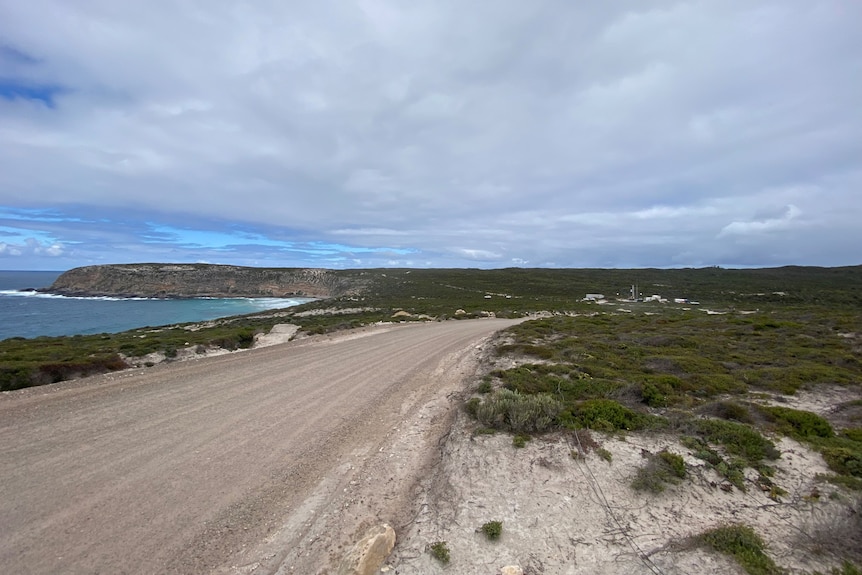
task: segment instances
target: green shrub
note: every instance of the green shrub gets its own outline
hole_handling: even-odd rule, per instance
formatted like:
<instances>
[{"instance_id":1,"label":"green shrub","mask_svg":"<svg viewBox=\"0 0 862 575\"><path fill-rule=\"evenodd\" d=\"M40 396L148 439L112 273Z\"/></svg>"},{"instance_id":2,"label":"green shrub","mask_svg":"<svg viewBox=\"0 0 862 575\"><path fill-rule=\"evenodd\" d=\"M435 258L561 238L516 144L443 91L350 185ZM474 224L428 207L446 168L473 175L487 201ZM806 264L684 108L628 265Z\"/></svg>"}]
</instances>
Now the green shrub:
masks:
<instances>
[{"instance_id":1,"label":"green shrub","mask_svg":"<svg viewBox=\"0 0 862 575\"><path fill-rule=\"evenodd\" d=\"M526 447L526 443L532 438L529 435L517 434L513 436L513 446L516 448L522 448Z\"/></svg>"},{"instance_id":2,"label":"green shrub","mask_svg":"<svg viewBox=\"0 0 862 575\"><path fill-rule=\"evenodd\" d=\"M437 560L444 565L450 563L450 551L445 541L439 541L431 544L429 547L431 555Z\"/></svg>"},{"instance_id":3,"label":"green shrub","mask_svg":"<svg viewBox=\"0 0 862 575\"><path fill-rule=\"evenodd\" d=\"M467 400L464 406L466 412L472 416L477 418L478 409L481 404L481 399L473 397Z\"/></svg>"},{"instance_id":4,"label":"green shrub","mask_svg":"<svg viewBox=\"0 0 862 575\"><path fill-rule=\"evenodd\" d=\"M662 451L655 455L651 454L647 455L647 462L643 467L639 468L631 484L632 488L639 491L647 491L658 494L664 491L666 484L676 484L687 475L683 458L666 450Z\"/></svg>"},{"instance_id":5,"label":"green shrub","mask_svg":"<svg viewBox=\"0 0 862 575\"><path fill-rule=\"evenodd\" d=\"M726 420L730 420L745 423L752 423L753 421L750 413L747 407L738 403L731 401L718 401L704 406L701 411L706 414Z\"/></svg>"},{"instance_id":6,"label":"green shrub","mask_svg":"<svg viewBox=\"0 0 862 575\"><path fill-rule=\"evenodd\" d=\"M854 491L862 491L862 478L845 475L827 475L817 474L816 479L847 488Z\"/></svg>"},{"instance_id":7,"label":"green shrub","mask_svg":"<svg viewBox=\"0 0 862 575\"><path fill-rule=\"evenodd\" d=\"M662 450L658 455L668 467L672 474L679 478L686 478L686 470L684 460L680 455L672 453L666 450Z\"/></svg>"},{"instance_id":8,"label":"green shrub","mask_svg":"<svg viewBox=\"0 0 862 575\"><path fill-rule=\"evenodd\" d=\"M663 392L655 385L651 383L644 383L641 387L641 393L644 403L651 407L666 407L669 405L667 394Z\"/></svg>"},{"instance_id":9,"label":"green shrub","mask_svg":"<svg viewBox=\"0 0 862 575\"><path fill-rule=\"evenodd\" d=\"M848 561L843 561L841 568L833 568L830 573L832 575L862 575L862 570L854 564ZM815 571L815 575L818 575Z\"/></svg>"},{"instance_id":10,"label":"green shrub","mask_svg":"<svg viewBox=\"0 0 862 575\"><path fill-rule=\"evenodd\" d=\"M30 373L31 384L41 385L47 383L54 383L71 379L110 372L128 368L128 364L117 354L90 357L76 360L42 364Z\"/></svg>"},{"instance_id":11,"label":"green shrub","mask_svg":"<svg viewBox=\"0 0 862 575\"><path fill-rule=\"evenodd\" d=\"M724 478L731 484L741 491L746 492L744 470L747 464L743 459L735 458L727 461L717 452L701 439L693 437L681 437L680 442L687 447L692 450L694 456L707 462L720 476ZM767 474L771 468L760 463L757 469L764 469Z\"/></svg>"},{"instance_id":12,"label":"green shrub","mask_svg":"<svg viewBox=\"0 0 862 575\"><path fill-rule=\"evenodd\" d=\"M745 462L739 459L732 459L729 461L721 460L718 464L714 466L715 470L731 484L741 491L746 492L744 471L745 467Z\"/></svg>"},{"instance_id":13,"label":"green shrub","mask_svg":"<svg viewBox=\"0 0 862 575\"><path fill-rule=\"evenodd\" d=\"M842 475L850 475L856 477L862 477L862 453L846 447L823 447L821 451L824 460L832 471Z\"/></svg>"},{"instance_id":14,"label":"green shrub","mask_svg":"<svg viewBox=\"0 0 862 575\"><path fill-rule=\"evenodd\" d=\"M502 521L489 521L482 525L480 529L485 535L489 540L498 540L502 533Z\"/></svg>"},{"instance_id":15,"label":"green shrub","mask_svg":"<svg viewBox=\"0 0 862 575\"><path fill-rule=\"evenodd\" d=\"M759 408L770 420L774 422L780 432L798 439L805 439L811 437L831 438L835 435L830 423L820 416L810 412L779 406L769 406Z\"/></svg>"},{"instance_id":16,"label":"green shrub","mask_svg":"<svg viewBox=\"0 0 862 575\"><path fill-rule=\"evenodd\" d=\"M610 464L612 461L612 453L604 448L599 448L594 452L601 458Z\"/></svg>"},{"instance_id":17,"label":"green shrub","mask_svg":"<svg viewBox=\"0 0 862 575\"><path fill-rule=\"evenodd\" d=\"M774 444L752 428L744 424L730 421L710 419L704 419L693 422L693 426L696 433L707 442L720 444L724 446L728 453L741 456L753 463L765 459L777 459L780 455Z\"/></svg>"},{"instance_id":18,"label":"green shrub","mask_svg":"<svg viewBox=\"0 0 862 575\"><path fill-rule=\"evenodd\" d=\"M781 575L781 572L772 559L767 556L764 551L765 546L762 540L751 527L741 525L729 525L719 527L702 534L700 538L702 542L717 551L731 555L749 575Z\"/></svg>"},{"instance_id":19,"label":"green shrub","mask_svg":"<svg viewBox=\"0 0 862 575\"><path fill-rule=\"evenodd\" d=\"M616 401L607 399L591 399L583 402L577 409L575 413L575 421L582 426L601 431L630 430L644 429L651 422L649 417L624 406Z\"/></svg>"},{"instance_id":20,"label":"green shrub","mask_svg":"<svg viewBox=\"0 0 862 575\"><path fill-rule=\"evenodd\" d=\"M32 368L21 366L14 367L8 366L0 366L0 391L10 391L29 387L33 385Z\"/></svg>"}]
</instances>

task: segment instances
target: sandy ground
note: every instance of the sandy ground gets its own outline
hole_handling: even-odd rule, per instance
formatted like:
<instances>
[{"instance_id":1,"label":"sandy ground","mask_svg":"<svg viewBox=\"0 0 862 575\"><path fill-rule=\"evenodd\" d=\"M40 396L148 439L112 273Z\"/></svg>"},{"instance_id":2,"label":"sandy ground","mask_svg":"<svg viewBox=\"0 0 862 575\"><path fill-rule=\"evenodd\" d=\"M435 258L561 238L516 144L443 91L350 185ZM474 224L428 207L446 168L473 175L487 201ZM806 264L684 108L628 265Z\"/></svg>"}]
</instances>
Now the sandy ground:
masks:
<instances>
[{"instance_id":1,"label":"sandy ground","mask_svg":"<svg viewBox=\"0 0 862 575\"><path fill-rule=\"evenodd\" d=\"M393 525L399 541L380 574L496 574L506 565L518 565L526 574L739 574L742 570L729 558L685 544L687 537L724 523L747 523L766 539L770 556L789 573L827 572L835 564L835 551L862 547L859 506L850 494L813 478L828 471L819 455L791 440L781 440L775 480L788 494L776 502L751 483L747 492L721 490L718 477L669 435L593 436L613 455L610 464L593 453L573 459L572 450L586 451L569 433L537 438L518 450L507 434L475 435L474 423L459 409L482 370L492 367L489 334L515 322L497 320L470 321L381 326L290 342L294 328L282 325L259 339L254 350L187 361L3 394L0 402L0 566L12 573L215 573L219 575L334 574L347 550L371 525ZM690 478L658 495L634 492L629 484L644 455L666 449L684 456ZM785 404L833 417L836 404L857 398L842 387L800 394ZM426 549L435 541L447 541L452 562L444 568ZM503 538L492 543L476 530L490 520L503 521Z\"/></svg>"},{"instance_id":2,"label":"sandy ground","mask_svg":"<svg viewBox=\"0 0 862 575\"><path fill-rule=\"evenodd\" d=\"M673 437L630 435L624 439L595 436L614 457L610 464L593 453L578 461L570 455L577 447L568 435L531 440L523 449L513 448L511 438L505 434L472 436L470 423L461 415L444 450L443 465L431 482L417 519L407 529L390 560L388 571L400 574L439 573L445 570L425 549L433 542L446 540L452 559L445 571L463 574L499 573L503 566L516 565L531 574L684 574L695 573L738 574L742 570L726 557L682 545L686 538L722 524L742 523L753 527L768 543L770 556L790 572L821 570L837 563L822 547L841 535L841 522L852 530L857 509L846 494L833 501L828 495L838 489L813 482L814 473L827 471L820 457L788 439L778 445L784 454L778 464L777 480L789 493L778 503L751 484L747 493L719 489L720 478L687 452ZM643 463L643 450L655 453L665 448L684 457L691 477L659 495L636 493L629 485L635 470ZM492 543L477 529L487 521L503 521L503 537Z\"/></svg>"},{"instance_id":3,"label":"sandy ground","mask_svg":"<svg viewBox=\"0 0 862 575\"><path fill-rule=\"evenodd\" d=\"M461 412L443 447L442 465L427 480L414 522L402 527L401 538L383 572L405 575L449 572L470 575L501 573L503 566L519 566L527 575L586 574L610 575L710 573L714 575L734 575L744 573L731 558L690 545L690 537L724 524L744 524L753 528L767 542L769 555L788 573L826 572L839 565L837 556L858 555L862 545L862 509L858 495L815 479L817 473L830 474L820 455L793 440L775 439L782 456L775 463L775 483L788 492L776 502L754 484L757 474L749 470L747 491L721 489L722 479L670 435L630 433L624 437L592 433L593 438L613 455L609 463L592 451L582 458L573 458L572 451L587 452L574 435L560 433L532 440L523 448L514 448L510 434L477 435L475 422ZM629 485L638 467L644 465L644 453L656 453L664 449L683 456L690 477L658 495L634 491ZM838 415L834 406L859 397L858 391L837 387L801 393L792 398L773 398L773 402L829 416ZM502 521L504 530L501 539L492 543L478 530L487 521ZM429 545L445 540L452 560L445 568L428 551ZM509 365L507 357L495 361Z\"/></svg>"},{"instance_id":4,"label":"sandy ground","mask_svg":"<svg viewBox=\"0 0 862 575\"><path fill-rule=\"evenodd\" d=\"M366 526L384 521L397 526L409 521L417 495L415 478L429 476L439 460L438 441L450 428L458 391L475 369L480 343L490 334L515 322L504 320L479 320L371 328L331 337L324 336L222 356L179 362L0 394L0 564L4 573L330 573Z\"/></svg>"}]
</instances>

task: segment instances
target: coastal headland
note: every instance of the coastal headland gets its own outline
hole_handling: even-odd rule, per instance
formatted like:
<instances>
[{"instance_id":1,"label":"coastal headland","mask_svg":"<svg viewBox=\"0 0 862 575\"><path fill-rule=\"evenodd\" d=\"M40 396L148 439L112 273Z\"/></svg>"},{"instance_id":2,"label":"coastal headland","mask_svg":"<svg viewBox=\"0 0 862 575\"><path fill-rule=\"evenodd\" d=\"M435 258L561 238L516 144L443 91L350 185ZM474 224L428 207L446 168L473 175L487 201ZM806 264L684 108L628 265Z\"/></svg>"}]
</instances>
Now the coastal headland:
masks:
<instances>
[{"instance_id":1,"label":"coastal headland","mask_svg":"<svg viewBox=\"0 0 862 575\"><path fill-rule=\"evenodd\" d=\"M260 268L206 264L174 264L144 263L88 266L76 268L63 273L51 286L39 291L68 296L99 296L156 298L229 297L288 297L295 296L325 298L353 294L362 290L364 282L355 277L348 277L333 270L310 268Z\"/></svg>"}]
</instances>

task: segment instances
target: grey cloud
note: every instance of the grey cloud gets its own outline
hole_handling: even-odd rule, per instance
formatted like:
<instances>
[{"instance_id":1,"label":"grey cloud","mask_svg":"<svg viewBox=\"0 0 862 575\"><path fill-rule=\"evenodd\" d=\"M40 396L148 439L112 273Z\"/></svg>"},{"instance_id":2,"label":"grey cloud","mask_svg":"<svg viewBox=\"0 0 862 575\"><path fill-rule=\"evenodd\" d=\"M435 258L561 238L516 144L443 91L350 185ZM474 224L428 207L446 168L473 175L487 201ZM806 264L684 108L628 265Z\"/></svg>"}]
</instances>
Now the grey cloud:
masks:
<instances>
[{"instance_id":1,"label":"grey cloud","mask_svg":"<svg viewBox=\"0 0 862 575\"><path fill-rule=\"evenodd\" d=\"M778 265L788 263L858 263L850 244L862 242L858 224L862 119L856 109L862 97L862 41L857 37L862 5L834 0L821 2L781 1L626 2L596 5L547 0L536 2L274 2L135 2L36 0L0 5L0 34L9 45L0 55L0 81L61 85L54 110L28 99L0 99L0 206L100 211L214 227L228 220L274 237L337 242L353 248L411 249L413 257L343 253L335 263L409 261L417 265L624 265ZM248 246L214 254L185 246L173 257L260 261L269 257L301 262L302 254ZM117 255L159 258L154 246L141 247L133 225Z\"/></svg>"}]
</instances>

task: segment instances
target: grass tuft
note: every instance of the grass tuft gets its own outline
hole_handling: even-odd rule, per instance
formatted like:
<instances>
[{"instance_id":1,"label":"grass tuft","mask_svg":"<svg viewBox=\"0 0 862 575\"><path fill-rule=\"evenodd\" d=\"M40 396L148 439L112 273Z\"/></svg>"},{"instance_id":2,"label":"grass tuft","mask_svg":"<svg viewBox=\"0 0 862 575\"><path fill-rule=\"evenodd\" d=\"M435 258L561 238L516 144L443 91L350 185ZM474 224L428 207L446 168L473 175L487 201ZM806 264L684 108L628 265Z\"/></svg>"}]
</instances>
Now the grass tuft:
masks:
<instances>
[{"instance_id":1,"label":"grass tuft","mask_svg":"<svg viewBox=\"0 0 862 575\"><path fill-rule=\"evenodd\" d=\"M647 491L655 494L662 493L665 489L667 484L676 484L687 476L685 465L683 458L666 450L663 450L657 454L646 454L647 462L643 467L639 468L631 484L632 488L639 491Z\"/></svg>"},{"instance_id":2,"label":"grass tuft","mask_svg":"<svg viewBox=\"0 0 862 575\"><path fill-rule=\"evenodd\" d=\"M429 545L429 549L432 556L441 563L445 565L449 563L451 558L449 549L446 541L438 541Z\"/></svg>"},{"instance_id":3,"label":"grass tuft","mask_svg":"<svg viewBox=\"0 0 862 575\"><path fill-rule=\"evenodd\" d=\"M489 521L482 525L480 529L482 533L484 533L488 540L498 540L502 533L502 521Z\"/></svg>"}]
</instances>

